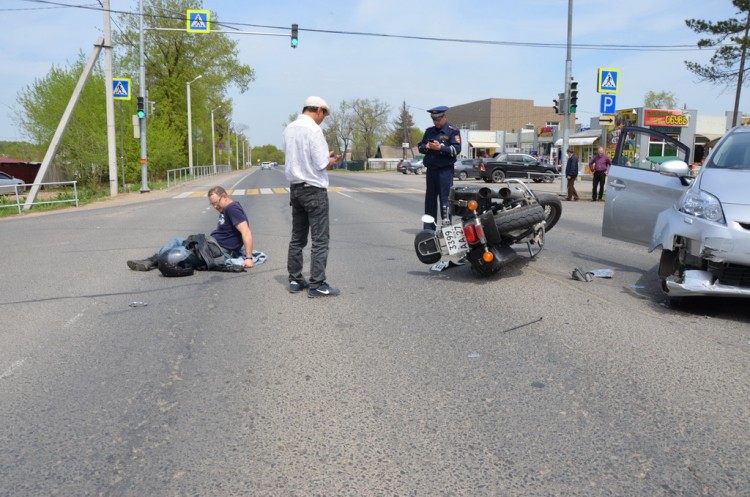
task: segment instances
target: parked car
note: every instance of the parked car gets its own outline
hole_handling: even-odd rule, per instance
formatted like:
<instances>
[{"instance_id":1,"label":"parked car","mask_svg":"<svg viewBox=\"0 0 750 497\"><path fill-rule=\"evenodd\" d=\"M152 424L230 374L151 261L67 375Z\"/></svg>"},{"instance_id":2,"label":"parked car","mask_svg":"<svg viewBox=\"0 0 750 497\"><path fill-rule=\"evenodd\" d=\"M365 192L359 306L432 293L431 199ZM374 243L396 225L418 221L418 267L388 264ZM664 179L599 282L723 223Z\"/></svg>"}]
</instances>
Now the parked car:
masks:
<instances>
[{"instance_id":1,"label":"parked car","mask_svg":"<svg viewBox=\"0 0 750 497\"><path fill-rule=\"evenodd\" d=\"M25 182L6 173L0 171L0 194L23 194L26 190Z\"/></svg>"},{"instance_id":2,"label":"parked car","mask_svg":"<svg viewBox=\"0 0 750 497\"><path fill-rule=\"evenodd\" d=\"M515 153L501 153L495 155L491 158L483 160L481 167L481 177L486 182L492 182L496 183L504 181L505 178L529 178L536 182L552 183L557 175L557 169L553 165L546 162L542 162L527 154Z\"/></svg>"},{"instance_id":3,"label":"parked car","mask_svg":"<svg viewBox=\"0 0 750 497\"><path fill-rule=\"evenodd\" d=\"M424 166L421 160L406 159L399 162L396 167L397 171L406 174L422 174L424 171Z\"/></svg>"},{"instance_id":4,"label":"parked car","mask_svg":"<svg viewBox=\"0 0 750 497\"><path fill-rule=\"evenodd\" d=\"M712 150L697 175L693 177L687 162L690 157L690 147L663 134L646 128L624 127L608 174L602 231L604 236L647 246L650 251L661 249L658 274L663 289L671 301L687 296L717 296L750 297L750 156L750 128L738 127L729 131Z\"/></svg>"},{"instance_id":5,"label":"parked car","mask_svg":"<svg viewBox=\"0 0 750 497\"><path fill-rule=\"evenodd\" d=\"M479 158L475 159L460 159L455 162L454 169L454 178L461 180L465 180L469 178L477 179L481 179L481 173L482 159Z\"/></svg>"}]
</instances>

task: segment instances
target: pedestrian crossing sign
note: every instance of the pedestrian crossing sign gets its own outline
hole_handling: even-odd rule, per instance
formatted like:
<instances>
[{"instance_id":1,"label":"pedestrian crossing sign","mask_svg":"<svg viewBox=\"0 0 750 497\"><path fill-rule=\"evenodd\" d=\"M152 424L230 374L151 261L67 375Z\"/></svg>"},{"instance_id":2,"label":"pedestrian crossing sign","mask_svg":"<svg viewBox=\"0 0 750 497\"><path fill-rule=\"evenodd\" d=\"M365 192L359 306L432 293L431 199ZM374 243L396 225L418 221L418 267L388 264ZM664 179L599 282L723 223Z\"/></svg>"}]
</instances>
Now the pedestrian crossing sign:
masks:
<instances>
[{"instance_id":1,"label":"pedestrian crossing sign","mask_svg":"<svg viewBox=\"0 0 750 497\"><path fill-rule=\"evenodd\" d=\"M598 68L597 87L597 92L600 93L615 94L619 92L619 69L609 68Z\"/></svg>"},{"instance_id":2,"label":"pedestrian crossing sign","mask_svg":"<svg viewBox=\"0 0 750 497\"><path fill-rule=\"evenodd\" d=\"M210 10L195 10L187 9L186 28L187 32L200 33L210 33Z\"/></svg>"},{"instance_id":3,"label":"pedestrian crossing sign","mask_svg":"<svg viewBox=\"0 0 750 497\"><path fill-rule=\"evenodd\" d=\"M117 100L131 100L131 94L130 90L131 86L131 80L128 78L112 78L113 94L113 98Z\"/></svg>"}]
</instances>

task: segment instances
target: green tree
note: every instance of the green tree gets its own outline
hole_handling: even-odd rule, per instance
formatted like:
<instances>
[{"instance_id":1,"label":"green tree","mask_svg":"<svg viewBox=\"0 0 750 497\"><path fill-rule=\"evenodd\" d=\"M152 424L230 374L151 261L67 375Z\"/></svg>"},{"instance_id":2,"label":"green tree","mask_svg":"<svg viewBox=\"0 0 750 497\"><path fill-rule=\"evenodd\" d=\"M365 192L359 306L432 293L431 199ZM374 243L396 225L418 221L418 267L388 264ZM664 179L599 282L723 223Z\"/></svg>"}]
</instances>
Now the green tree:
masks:
<instances>
[{"instance_id":1,"label":"green tree","mask_svg":"<svg viewBox=\"0 0 750 497\"><path fill-rule=\"evenodd\" d=\"M729 88L736 82L736 94L734 108L734 124L737 125L740 97L744 74L747 70L745 66L746 53L749 44L748 33L750 29L750 0L732 0L732 4L737 8L739 17L715 22L698 19L689 19L685 21L687 26L697 33L705 33L710 37L700 39L696 45L700 48L715 48L714 54L707 65L703 65L693 62L685 61L687 68L698 76L701 81L706 81Z\"/></svg>"},{"instance_id":2,"label":"green tree","mask_svg":"<svg viewBox=\"0 0 750 497\"><path fill-rule=\"evenodd\" d=\"M644 96L644 107L663 109L674 109L677 105L677 101L674 92L662 91L659 92L649 91Z\"/></svg>"},{"instance_id":3,"label":"green tree","mask_svg":"<svg viewBox=\"0 0 750 497\"><path fill-rule=\"evenodd\" d=\"M410 147L420 141L423 131L415 127L413 117L409 111L406 102L403 102L399 115L392 123L390 134L385 139L385 143L390 146L401 147L403 143L409 143Z\"/></svg>"},{"instance_id":4,"label":"green tree","mask_svg":"<svg viewBox=\"0 0 750 497\"><path fill-rule=\"evenodd\" d=\"M355 99L350 103L353 116L353 122L354 150L358 152L365 160L374 156L377 147L377 143L385 137L387 130L388 115L390 111L389 105L377 99Z\"/></svg>"},{"instance_id":5,"label":"green tree","mask_svg":"<svg viewBox=\"0 0 750 497\"><path fill-rule=\"evenodd\" d=\"M284 153L275 146L270 144L252 148L252 158L254 163L265 162L267 161L272 162L276 162L280 164L284 164Z\"/></svg>"},{"instance_id":6,"label":"green tree","mask_svg":"<svg viewBox=\"0 0 750 497\"><path fill-rule=\"evenodd\" d=\"M149 100L156 102L156 112L148 119L148 155L158 174L163 174L164 169L185 166L187 162L187 105L186 84L201 75L201 79L191 84L191 111L195 136L201 136L202 140L194 140L194 153L198 157L211 159L212 154L210 113L221 104L220 112L214 112L216 143L225 143L229 137L232 103L227 95L231 84L244 93L254 79L253 69L240 62L238 42L218 32L219 15L215 12L211 12L212 34L189 34L184 31L186 9L203 9L202 0L145 0L144 5L144 23L147 27L176 28L182 31L162 31L148 30L144 32L145 73ZM139 17L130 15L122 15L117 23L123 28L113 36L123 68L133 76L139 73Z\"/></svg>"},{"instance_id":7,"label":"green tree","mask_svg":"<svg viewBox=\"0 0 750 497\"><path fill-rule=\"evenodd\" d=\"M67 127L66 131L62 136L52 166L61 171L66 176L80 182L85 186L93 187L108 175L108 159L106 141L106 125L104 79L103 72L99 66L95 66L81 94ZM17 100L21 107L16 120L23 131L33 142L46 149L52 138L85 65L85 57L81 52L77 61L66 68L54 66L46 76L37 80L19 92Z\"/></svg>"}]
</instances>

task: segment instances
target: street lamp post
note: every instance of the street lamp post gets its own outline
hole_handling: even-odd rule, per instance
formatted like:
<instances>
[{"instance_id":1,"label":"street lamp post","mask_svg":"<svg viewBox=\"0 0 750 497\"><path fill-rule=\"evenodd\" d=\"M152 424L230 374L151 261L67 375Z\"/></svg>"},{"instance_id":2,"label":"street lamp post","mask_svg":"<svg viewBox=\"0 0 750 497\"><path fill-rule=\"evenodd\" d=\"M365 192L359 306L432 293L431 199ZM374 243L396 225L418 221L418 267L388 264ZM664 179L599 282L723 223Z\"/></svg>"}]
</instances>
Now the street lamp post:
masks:
<instances>
[{"instance_id":1,"label":"street lamp post","mask_svg":"<svg viewBox=\"0 0 750 497\"><path fill-rule=\"evenodd\" d=\"M215 136L214 116L214 112L223 106L220 105L211 111L211 118L212 140L212 156L213 172L215 175L217 171L216 169Z\"/></svg>"},{"instance_id":2,"label":"street lamp post","mask_svg":"<svg viewBox=\"0 0 750 497\"><path fill-rule=\"evenodd\" d=\"M201 74L186 84L187 88L187 115L188 143L189 165L189 172L190 176L193 176L193 156L192 143L193 139L192 132L191 104L191 84L204 76Z\"/></svg>"}]
</instances>

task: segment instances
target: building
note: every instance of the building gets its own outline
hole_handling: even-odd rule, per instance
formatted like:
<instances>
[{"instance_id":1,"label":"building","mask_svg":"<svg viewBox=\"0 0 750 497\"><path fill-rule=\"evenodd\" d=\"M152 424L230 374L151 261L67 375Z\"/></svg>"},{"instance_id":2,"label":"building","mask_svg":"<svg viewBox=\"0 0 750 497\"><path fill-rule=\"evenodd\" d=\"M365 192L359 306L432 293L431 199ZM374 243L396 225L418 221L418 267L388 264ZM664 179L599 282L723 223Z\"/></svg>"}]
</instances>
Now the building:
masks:
<instances>
[{"instance_id":1,"label":"building","mask_svg":"<svg viewBox=\"0 0 750 497\"><path fill-rule=\"evenodd\" d=\"M490 98L488 99L452 106L448 113L449 122L463 130L476 131L483 130L505 132L504 140L498 143L505 151L512 150L530 153L537 152L541 155L548 155L552 152L555 130L562 124L563 116L556 113L552 105L542 107L534 105L534 100ZM471 134L469 134L469 143L464 155L471 157L477 156L477 149L482 153L489 147L476 146L471 141ZM575 129L575 115L571 115L569 122L571 128Z\"/></svg>"}]
</instances>

